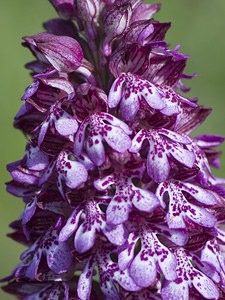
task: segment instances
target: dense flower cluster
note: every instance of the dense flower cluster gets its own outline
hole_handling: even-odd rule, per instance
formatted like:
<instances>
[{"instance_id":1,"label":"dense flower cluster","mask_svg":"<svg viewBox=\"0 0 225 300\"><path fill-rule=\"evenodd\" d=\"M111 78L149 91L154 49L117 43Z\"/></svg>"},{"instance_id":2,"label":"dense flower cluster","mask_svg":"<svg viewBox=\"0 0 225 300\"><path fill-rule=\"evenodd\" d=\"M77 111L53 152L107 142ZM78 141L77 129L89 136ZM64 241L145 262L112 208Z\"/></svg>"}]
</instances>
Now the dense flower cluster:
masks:
<instances>
[{"instance_id":1,"label":"dense flower cluster","mask_svg":"<svg viewBox=\"0 0 225 300\"><path fill-rule=\"evenodd\" d=\"M225 299L225 197L224 180L213 176L210 166L219 167L219 152L213 149L223 143L224 137L204 134L194 137L189 134L202 123L211 111L197 104L197 99L188 99L181 93L188 90L180 80L194 76L183 73L188 57L179 52L179 46L170 51L164 37L171 24L156 22L151 16L160 9L157 4L145 4L140 0L50 0L60 17L48 21L43 25L47 32L25 37L23 45L33 53L36 60L26 65L32 73L33 82L26 90L22 98L23 104L16 116L14 125L29 138L23 159L7 165L13 180L7 184L8 192L23 199L25 207L20 219L10 224L14 232L9 235L29 248L21 255L21 262L6 280L10 281L4 289L24 300L90 299L125 300L170 300Z\"/></svg>"}]
</instances>

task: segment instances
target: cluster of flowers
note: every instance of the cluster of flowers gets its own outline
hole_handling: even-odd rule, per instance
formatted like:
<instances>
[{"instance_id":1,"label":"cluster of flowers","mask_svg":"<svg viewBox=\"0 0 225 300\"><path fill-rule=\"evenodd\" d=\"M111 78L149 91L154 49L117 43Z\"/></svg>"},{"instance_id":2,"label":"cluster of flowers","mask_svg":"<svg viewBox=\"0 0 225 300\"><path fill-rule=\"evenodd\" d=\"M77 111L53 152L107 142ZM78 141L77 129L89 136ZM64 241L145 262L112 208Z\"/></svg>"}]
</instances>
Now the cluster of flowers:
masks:
<instances>
[{"instance_id":1,"label":"cluster of flowers","mask_svg":"<svg viewBox=\"0 0 225 300\"><path fill-rule=\"evenodd\" d=\"M127 300L225 299L225 198L224 179L215 178L209 166L218 167L220 152L213 149L223 143L224 137L212 135L203 135L192 137L188 135L203 122L211 110L198 105L196 99L188 99L180 93L188 90L180 80L194 76L183 73L188 56L181 54L178 47L171 51L164 39L171 23L160 23L151 18L160 9L158 4L145 4L140 0L50 0L60 17L43 23L47 32L24 37L24 44L34 55L36 60L25 65L32 73L33 82L26 90L22 98L23 104L15 119L14 125L29 138L23 159L7 165L13 180L7 184L8 192L23 199L26 208L19 219L10 225L14 230L10 237L29 247L21 256L21 262L6 280L10 281L4 289L24 300L90 299Z\"/></svg>"}]
</instances>

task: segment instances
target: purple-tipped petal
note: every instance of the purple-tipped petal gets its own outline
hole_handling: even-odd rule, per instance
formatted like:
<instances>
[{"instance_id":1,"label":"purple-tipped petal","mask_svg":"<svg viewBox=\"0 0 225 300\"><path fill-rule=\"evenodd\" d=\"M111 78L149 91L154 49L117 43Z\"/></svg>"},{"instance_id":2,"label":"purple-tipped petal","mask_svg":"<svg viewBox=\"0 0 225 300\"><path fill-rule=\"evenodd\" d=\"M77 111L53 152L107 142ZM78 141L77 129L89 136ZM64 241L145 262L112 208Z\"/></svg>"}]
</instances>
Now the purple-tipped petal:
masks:
<instances>
[{"instance_id":1,"label":"purple-tipped petal","mask_svg":"<svg viewBox=\"0 0 225 300\"><path fill-rule=\"evenodd\" d=\"M33 216L36 210L37 199L36 197L30 201L26 206L23 212L21 217L22 221L22 223L23 225L30 221L30 220Z\"/></svg>"},{"instance_id":2,"label":"purple-tipped petal","mask_svg":"<svg viewBox=\"0 0 225 300\"><path fill-rule=\"evenodd\" d=\"M40 78L41 81L45 84L52 87L59 89L63 91L68 95L74 94L74 88L72 84L68 81L64 79L57 79L59 78L50 79Z\"/></svg>"},{"instance_id":3,"label":"purple-tipped petal","mask_svg":"<svg viewBox=\"0 0 225 300\"><path fill-rule=\"evenodd\" d=\"M11 172L11 175L14 180L19 183L31 185L37 185L39 181L39 177L29 172L26 171L28 170L24 170L16 169Z\"/></svg>"},{"instance_id":4,"label":"purple-tipped petal","mask_svg":"<svg viewBox=\"0 0 225 300\"><path fill-rule=\"evenodd\" d=\"M64 36L58 36L47 33L42 33L29 37L25 37L23 38L28 46L34 51L34 53L38 52L42 54L57 71L65 72L69 73L74 71L80 67L83 59L83 52L81 47L79 43L74 39L70 37Z\"/></svg>"},{"instance_id":5,"label":"purple-tipped petal","mask_svg":"<svg viewBox=\"0 0 225 300\"><path fill-rule=\"evenodd\" d=\"M133 121L139 110L140 106L138 99L134 96L130 96L129 98L125 100L121 100L120 108L121 114L126 121Z\"/></svg>"},{"instance_id":6,"label":"purple-tipped petal","mask_svg":"<svg viewBox=\"0 0 225 300\"><path fill-rule=\"evenodd\" d=\"M205 227L211 227L215 226L216 222L216 217L214 216L205 209L194 205L190 205L192 206L186 208L187 212L186 211L187 217L188 217L193 221L198 224Z\"/></svg>"},{"instance_id":7,"label":"purple-tipped petal","mask_svg":"<svg viewBox=\"0 0 225 300\"><path fill-rule=\"evenodd\" d=\"M165 247L161 244L161 247L157 254L158 254L158 262L161 269L164 275L167 280L175 280L177 277L176 270L176 266L177 264L175 256Z\"/></svg>"},{"instance_id":8,"label":"purple-tipped petal","mask_svg":"<svg viewBox=\"0 0 225 300\"><path fill-rule=\"evenodd\" d=\"M31 85L27 87L24 94L21 98L21 100L26 100L35 94L35 93L38 89L39 85L39 81L34 81Z\"/></svg>"},{"instance_id":9,"label":"purple-tipped petal","mask_svg":"<svg viewBox=\"0 0 225 300\"><path fill-rule=\"evenodd\" d=\"M126 123L119 119L107 113L104 113L103 118L106 122L108 122L112 125L120 128L128 135L130 135L132 132L132 130Z\"/></svg>"},{"instance_id":10,"label":"purple-tipped petal","mask_svg":"<svg viewBox=\"0 0 225 300\"><path fill-rule=\"evenodd\" d=\"M182 190L186 191L188 193L198 201L201 203L208 205L214 205L218 204L218 201L214 194L208 190L202 188L196 185L194 185L190 183L184 183L182 186Z\"/></svg>"},{"instance_id":11,"label":"purple-tipped petal","mask_svg":"<svg viewBox=\"0 0 225 300\"><path fill-rule=\"evenodd\" d=\"M201 253L201 261L204 262L205 262L214 268L219 272L221 272L220 255L221 255L220 251L219 246L215 239L208 241L204 247Z\"/></svg>"},{"instance_id":12,"label":"purple-tipped petal","mask_svg":"<svg viewBox=\"0 0 225 300\"><path fill-rule=\"evenodd\" d=\"M34 280L36 277L36 275L38 271L39 266L42 256L41 251L39 251L35 256L30 264L27 268L25 274L25 276L32 280Z\"/></svg>"},{"instance_id":13,"label":"purple-tipped petal","mask_svg":"<svg viewBox=\"0 0 225 300\"><path fill-rule=\"evenodd\" d=\"M38 146L40 147L45 137L49 127L49 123L45 121L41 124L40 132L39 130L38 142Z\"/></svg>"},{"instance_id":14,"label":"purple-tipped petal","mask_svg":"<svg viewBox=\"0 0 225 300\"><path fill-rule=\"evenodd\" d=\"M175 132L168 130L164 129L160 129L159 131L158 129L158 133L170 139L175 142L183 144L189 144L191 143L190 138L188 138Z\"/></svg>"},{"instance_id":15,"label":"purple-tipped petal","mask_svg":"<svg viewBox=\"0 0 225 300\"><path fill-rule=\"evenodd\" d=\"M134 21L147 20L151 19L154 14L159 11L160 7L160 4L150 4L140 3L137 7L133 12L132 15L131 22Z\"/></svg>"},{"instance_id":16,"label":"purple-tipped petal","mask_svg":"<svg viewBox=\"0 0 225 300\"><path fill-rule=\"evenodd\" d=\"M126 290L131 291L139 291L142 287L136 284L136 283L131 277L127 269L122 272L116 272L115 276L115 280ZM116 298L111 298L114 299Z\"/></svg>"}]
</instances>

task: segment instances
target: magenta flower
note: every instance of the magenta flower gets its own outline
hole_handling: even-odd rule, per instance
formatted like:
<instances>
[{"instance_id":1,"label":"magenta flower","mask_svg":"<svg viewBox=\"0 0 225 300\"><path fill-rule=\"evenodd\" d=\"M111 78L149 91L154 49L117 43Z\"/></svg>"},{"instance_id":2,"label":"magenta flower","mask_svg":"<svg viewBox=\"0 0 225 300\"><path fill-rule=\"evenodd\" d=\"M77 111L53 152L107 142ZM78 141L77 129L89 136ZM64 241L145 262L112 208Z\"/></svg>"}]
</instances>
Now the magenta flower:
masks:
<instances>
[{"instance_id":1,"label":"magenta flower","mask_svg":"<svg viewBox=\"0 0 225 300\"><path fill-rule=\"evenodd\" d=\"M22 98L23 104L16 116L14 125L29 138L24 157L20 160L10 163L7 167L12 179L7 185L7 191L15 196L23 199L25 207L19 219L9 224L13 231L9 236L29 248L21 254L21 261L11 275L1 280L9 283L2 289L24 300L48 299L113 300L152 300L225 299L225 198L224 179L214 177L210 166L220 168L220 152L215 149L225 140L222 136L203 134L195 137L190 135L206 118L211 110L198 105L197 99L189 99L182 93L188 90L181 80L195 76L183 74L188 57L179 52L179 46L171 50L165 40L165 35L171 24L157 22L152 17L160 8L158 4L145 4L140 0L50 0L60 17L44 23L46 32L24 37L23 45L31 51L36 60L25 65L32 73L32 82L26 89Z\"/></svg>"}]
</instances>

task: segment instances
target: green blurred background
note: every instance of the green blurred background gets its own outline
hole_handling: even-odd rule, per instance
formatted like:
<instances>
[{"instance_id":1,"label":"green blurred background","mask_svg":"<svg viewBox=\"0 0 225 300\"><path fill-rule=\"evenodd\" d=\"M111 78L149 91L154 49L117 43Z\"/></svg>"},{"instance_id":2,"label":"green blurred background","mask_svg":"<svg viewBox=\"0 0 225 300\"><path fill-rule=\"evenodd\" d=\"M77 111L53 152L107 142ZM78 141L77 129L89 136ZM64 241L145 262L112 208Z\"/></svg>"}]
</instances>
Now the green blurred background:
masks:
<instances>
[{"instance_id":1,"label":"green blurred background","mask_svg":"<svg viewBox=\"0 0 225 300\"><path fill-rule=\"evenodd\" d=\"M21 47L21 36L34 34L42 31L41 23L57 15L47 0L9 0L5 1L0 0L1 7L0 14L1 41L0 54L1 78L0 82L1 92L0 126L1 134L1 151L0 224L0 277L6 276L19 263L19 255L25 249L5 236L10 231L7 224L18 218L23 208L21 200L6 194L4 182L11 180L5 169L5 164L20 159L23 155L25 144L25 140L21 133L12 127L13 118L21 104L20 98L24 91L25 87L31 83L28 73L22 66L27 62L32 60L32 56L25 48ZM190 73L197 72L198 77L186 82L192 89L188 96L193 97L198 96L201 104L214 109L212 114L200 128L197 133L212 133L225 135L224 101L225 59L225 41L224 37L225 27L225 0L161 0L162 8L155 18L162 21L172 21L172 27L167 35L167 40L173 48L176 44L182 44L181 53L191 54L186 71ZM223 155L221 170L214 173L218 176L224 177L225 163L225 154ZM14 299L14 298L0 292L0 300ZM221 150L225 150L224 145Z\"/></svg>"}]
</instances>

